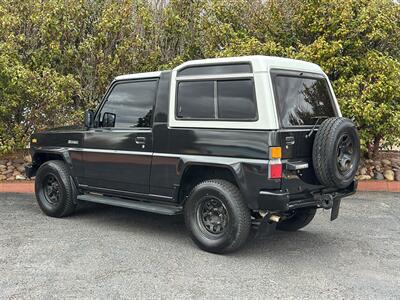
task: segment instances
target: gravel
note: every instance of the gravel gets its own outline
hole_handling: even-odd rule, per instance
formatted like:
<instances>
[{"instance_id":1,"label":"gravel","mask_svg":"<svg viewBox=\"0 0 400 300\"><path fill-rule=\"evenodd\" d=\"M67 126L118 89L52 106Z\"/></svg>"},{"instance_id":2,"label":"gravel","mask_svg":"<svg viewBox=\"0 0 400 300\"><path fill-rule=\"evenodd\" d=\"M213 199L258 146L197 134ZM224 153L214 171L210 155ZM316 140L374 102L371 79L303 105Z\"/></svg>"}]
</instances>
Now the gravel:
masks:
<instances>
[{"instance_id":1,"label":"gravel","mask_svg":"<svg viewBox=\"0 0 400 300\"><path fill-rule=\"evenodd\" d=\"M262 239L250 238L245 247L235 253L225 256L206 253L196 248L186 233L182 217L169 217L100 205L82 204L74 216L63 219L56 219L44 216L40 211L32 195L0 194L0 298L98 298L102 299L117 298L241 298L304 298L308 299L341 298L400 299L400 194L380 193L359 193L355 196L343 200L339 218L333 222L329 222L329 212L320 210L314 221L304 229L295 233L277 233L270 237Z\"/></svg>"}]
</instances>

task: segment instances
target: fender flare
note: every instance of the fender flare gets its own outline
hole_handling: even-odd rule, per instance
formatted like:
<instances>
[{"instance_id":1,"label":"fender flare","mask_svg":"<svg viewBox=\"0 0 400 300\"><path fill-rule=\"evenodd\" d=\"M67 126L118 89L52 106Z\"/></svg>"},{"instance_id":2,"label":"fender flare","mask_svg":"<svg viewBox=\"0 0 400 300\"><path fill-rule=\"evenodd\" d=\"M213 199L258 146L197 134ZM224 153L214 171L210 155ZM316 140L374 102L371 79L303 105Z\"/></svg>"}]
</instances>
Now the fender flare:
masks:
<instances>
[{"instance_id":1,"label":"fender flare","mask_svg":"<svg viewBox=\"0 0 400 300\"><path fill-rule=\"evenodd\" d=\"M50 154L59 156L63 158L63 159L71 170L72 170L72 161L68 150L64 148L58 147L56 148L41 148L33 149L32 154L32 164L36 166L36 157L40 155L41 154Z\"/></svg>"},{"instance_id":2,"label":"fender flare","mask_svg":"<svg viewBox=\"0 0 400 300\"><path fill-rule=\"evenodd\" d=\"M202 166L228 169L233 175L240 190L244 198L250 209L258 209L258 196L259 190L249 180L251 177L251 173L254 173L256 169L261 173L267 174L268 161L255 160L251 159L247 160L242 158L228 157L217 157L193 155L184 155L179 158L179 162L177 166L178 184L180 188L186 171L192 166Z\"/></svg>"},{"instance_id":3,"label":"fender flare","mask_svg":"<svg viewBox=\"0 0 400 300\"><path fill-rule=\"evenodd\" d=\"M35 175L41 164L49 160L46 160L42 162L37 158L42 154L47 155L45 154L55 155L62 158L62 160L66 163L69 168L71 172L71 174L70 179L73 184L73 188L75 193L79 194L78 183L77 178L73 175L74 173L72 161L71 157L70 157L68 149L62 148L63 147L59 147L55 148L41 148L31 149L32 161L32 171L31 169L32 175Z\"/></svg>"}]
</instances>

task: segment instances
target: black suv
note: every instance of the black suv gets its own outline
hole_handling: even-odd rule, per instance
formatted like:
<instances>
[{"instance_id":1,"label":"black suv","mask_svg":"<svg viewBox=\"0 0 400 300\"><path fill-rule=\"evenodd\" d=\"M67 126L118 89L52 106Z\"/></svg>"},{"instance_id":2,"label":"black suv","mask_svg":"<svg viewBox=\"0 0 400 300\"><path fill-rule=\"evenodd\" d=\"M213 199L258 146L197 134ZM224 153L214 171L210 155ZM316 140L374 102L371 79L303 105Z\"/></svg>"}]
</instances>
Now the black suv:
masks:
<instances>
[{"instance_id":1,"label":"black suv","mask_svg":"<svg viewBox=\"0 0 400 300\"><path fill-rule=\"evenodd\" d=\"M72 214L79 201L90 201L168 215L183 214L190 236L200 248L210 252L223 253L235 250L244 243L249 234L251 225L255 224L269 232L273 229L295 231L311 223L317 208L332 209L331 220L337 218L341 198L354 193L356 189L355 175L360 155L358 134L354 125L349 119L343 118L329 80L319 66L303 61L263 56L250 56L189 61L170 71L154 72L119 76L113 81L96 111L89 110L85 114L84 126L55 129L33 135L31 139L32 164L25 169L28 177L36 176L35 187L37 200L44 213L53 217L63 217Z\"/></svg>"}]
</instances>

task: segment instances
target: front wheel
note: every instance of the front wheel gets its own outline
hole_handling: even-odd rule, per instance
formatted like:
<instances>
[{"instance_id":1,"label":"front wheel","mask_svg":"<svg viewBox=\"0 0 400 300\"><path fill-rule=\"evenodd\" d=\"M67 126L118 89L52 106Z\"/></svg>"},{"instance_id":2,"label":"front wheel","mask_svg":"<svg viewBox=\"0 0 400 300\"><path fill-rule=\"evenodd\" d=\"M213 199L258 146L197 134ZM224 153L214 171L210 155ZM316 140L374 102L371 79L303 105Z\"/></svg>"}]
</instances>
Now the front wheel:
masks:
<instances>
[{"instance_id":1,"label":"front wheel","mask_svg":"<svg viewBox=\"0 0 400 300\"><path fill-rule=\"evenodd\" d=\"M53 160L47 162L40 166L35 179L35 192L38 203L41 209L46 215L54 217L63 217L71 214L74 212L75 208L76 193L74 189L68 166L63 161Z\"/></svg>"},{"instance_id":2,"label":"front wheel","mask_svg":"<svg viewBox=\"0 0 400 300\"><path fill-rule=\"evenodd\" d=\"M193 188L186 203L184 212L186 225L192 239L200 248L206 251L216 253L224 253L231 252L239 248L247 239L250 231L251 221L250 211L245 203L243 198L238 188L233 184L224 180L207 180L199 184Z\"/></svg>"}]
</instances>

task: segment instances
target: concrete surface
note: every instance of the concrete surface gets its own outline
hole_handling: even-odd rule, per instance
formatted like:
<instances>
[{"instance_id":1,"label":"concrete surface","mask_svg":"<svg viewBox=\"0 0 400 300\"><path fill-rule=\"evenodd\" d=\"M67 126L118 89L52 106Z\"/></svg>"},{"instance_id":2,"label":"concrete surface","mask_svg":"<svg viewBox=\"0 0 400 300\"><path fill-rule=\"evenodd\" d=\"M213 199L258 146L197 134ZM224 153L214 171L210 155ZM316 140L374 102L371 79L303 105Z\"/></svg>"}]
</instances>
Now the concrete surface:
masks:
<instances>
[{"instance_id":1,"label":"concrete surface","mask_svg":"<svg viewBox=\"0 0 400 300\"><path fill-rule=\"evenodd\" d=\"M278 233L268 239L250 239L241 251L225 256L210 254L197 249L188 237L181 217L167 217L106 206L89 204L82 205L74 216L63 219L48 218L40 212L33 195L0 194L0 297L13 299L30 298L149 298L242 298L294 298L324 299L328 298L387 299L400 299L400 194L386 193L359 193L354 196L344 200L339 217L336 221L330 223L328 211L319 211L314 221L303 230L295 233Z\"/></svg>"}]
</instances>

